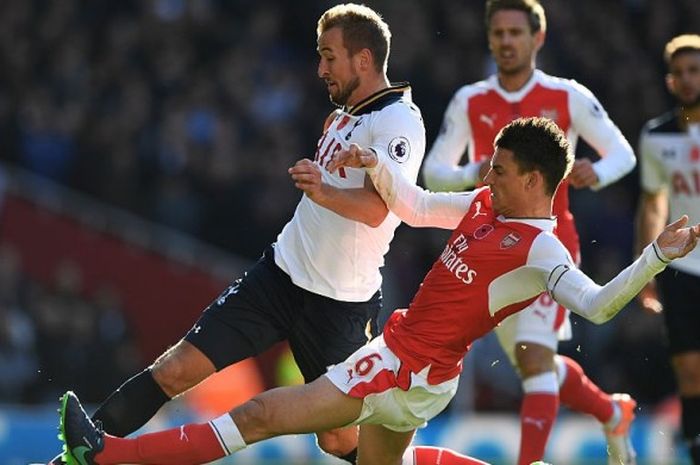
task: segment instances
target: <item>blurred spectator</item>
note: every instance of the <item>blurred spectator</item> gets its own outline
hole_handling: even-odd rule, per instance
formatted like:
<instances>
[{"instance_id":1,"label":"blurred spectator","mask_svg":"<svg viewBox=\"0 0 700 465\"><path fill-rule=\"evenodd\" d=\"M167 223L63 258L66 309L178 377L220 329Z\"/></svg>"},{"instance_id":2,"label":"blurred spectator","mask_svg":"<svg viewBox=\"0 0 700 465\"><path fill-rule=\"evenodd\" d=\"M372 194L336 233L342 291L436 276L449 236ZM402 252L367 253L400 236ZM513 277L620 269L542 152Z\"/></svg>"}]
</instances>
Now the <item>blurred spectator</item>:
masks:
<instances>
[{"instance_id":1,"label":"blurred spectator","mask_svg":"<svg viewBox=\"0 0 700 465\"><path fill-rule=\"evenodd\" d=\"M29 282L25 300L27 310L20 306L16 286L12 295L8 295L8 283L29 281L12 262L15 258L5 249L0 249L0 392L3 401L41 402L54 400L69 385L94 401L99 400L125 376L133 373L140 359L117 299L107 288L100 289L92 303L83 295L80 270L71 263L63 263L56 271L56 281L53 289L47 289L34 282Z\"/></svg>"},{"instance_id":2,"label":"blurred spectator","mask_svg":"<svg viewBox=\"0 0 700 465\"><path fill-rule=\"evenodd\" d=\"M24 306L24 283L21 271L21 265L18 254L11 248L4 246L0 248L0 398L4 402L18 402L27 400L27 391L37 378L38 360L36 349L36 337L34 325Z\"/></svg>"}]
</instances>

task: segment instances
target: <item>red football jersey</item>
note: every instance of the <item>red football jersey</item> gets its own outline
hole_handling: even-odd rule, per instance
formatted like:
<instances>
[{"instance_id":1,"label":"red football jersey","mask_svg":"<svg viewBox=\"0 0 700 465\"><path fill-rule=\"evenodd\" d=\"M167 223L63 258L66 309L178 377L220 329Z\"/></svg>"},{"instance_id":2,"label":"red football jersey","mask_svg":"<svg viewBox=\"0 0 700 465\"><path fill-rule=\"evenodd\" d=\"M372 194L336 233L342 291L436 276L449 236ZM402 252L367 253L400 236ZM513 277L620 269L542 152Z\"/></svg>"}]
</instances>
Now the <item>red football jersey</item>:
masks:
<instances>
[{"instance_id":1,"label":"red football jersey","mask_svg":"<svg viewBox=\"0 0 700 465\"><path fill-rule=\"evenodd\" d=\"M460 372L462 359L472 342L490 331L504 318L530 304L537 296L531 296L500 309L493 315L489 310L490 285L499 277L526 264L532 243L543 230L524 222L509 221L495 216L491 207L490 190L484 189L475 198L463 219L451 236L444 250L427 275L409 307L410 311L395 313L384 328L384 337L387 344L413 372L418 372L430 364L429 382L434 383L454 377ZM426 345L424 341L435 341L434 346ZM469 250L468 259L464 258L464 251Z\"/></svg>"},{"instance_id":2,"label":"red football jersey","mask_svg":"<svg viewBox=\"0 0 700 465\"><path fill-rule=\"evenodd\" d=\"M574 149L579 136L583 137L598 153L602 158L593 165L599 181L595 188L600 188L613 182L634 168L635 160L631 147L619 130L612 122L600 104L590 91L574 81L550 76L537 69L524 87L514 92L509 92L501 87L495 75L484 81L462 87L456 92L445 113L442 128L425 161L424 174L427 186L433 190L447 191L462 190L478 183L478 165L493 154L493 142L500 129L518 117L542 116L552 120L565 132ZM557 234L578 263L579 241L572 214L569 210L568 183L564 181L555 195L553 213L558 219ZM468 160L466 165L458 166L466 147Z\"/></svg>"}]
</instances>

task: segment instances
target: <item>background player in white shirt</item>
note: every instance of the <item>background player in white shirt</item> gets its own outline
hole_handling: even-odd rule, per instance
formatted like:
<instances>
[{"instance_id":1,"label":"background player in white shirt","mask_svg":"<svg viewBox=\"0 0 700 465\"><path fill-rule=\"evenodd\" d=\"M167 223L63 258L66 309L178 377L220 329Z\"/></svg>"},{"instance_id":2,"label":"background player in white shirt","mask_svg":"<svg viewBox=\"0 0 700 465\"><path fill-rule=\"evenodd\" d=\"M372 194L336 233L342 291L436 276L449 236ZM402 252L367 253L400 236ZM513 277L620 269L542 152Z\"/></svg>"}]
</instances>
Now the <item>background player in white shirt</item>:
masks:
<instances>
[{"instance_id":1,"label":"background player in white shirt","mask_svg":"<svg viewBox=\"0 0 700 465\"><path fill-rule=\"evenodd\" d=\"M667 85L678 104L676 108L648 122L645 126L640 138L639 152L641 163L641 193L638 214L637 249L638 253L664 228L669 218L681 211L688 214L691 221L700 221L700 34L675 36L666 46L664 56L668 66ZM666 323L672 365L675 372L681 401L682 433L688 444L694 465L700 465L700 311L700 251L696 250L673 264L656 278L663 307L656 292L656 285L648 285L640 294L640 302L644 308L657 313L663 310Z\"/></svg>"},{"instance_id":2,"label":"background player in white shirt","mask_svg":"<svg viewBox=\"0 0 700 465\"><path fill-rule=\"evenodd\" d=\"M363 465L462 465L483 463L442 449L430 449L431 456L420 454L429 448L408 448L415 431L444 409L455 393L464 356L475 339L487 333L504 318L526 307L543 292L597 324L611 319L655 275L671 261L688 253L697 245L700 224L686 228L687 216L668 226L634 263L601 288L578 269L565 247L552 232L556 221L552 216L553 195L573 161L568 142L557 125L540 117L511 122L498 136L485 187L468 193L429 193L406 181L386 152L363 149L354 144L337 154L329 169L364 166L389 209L411 226L438 227L453 230L444 252L438 258L407 310L395 310L380 336L310 384L271 390L206 424L194 424L124 440L103 433L88 419L74 393L67 393L62 400L60 430L70 459L82 459L81 465L174 463L185 465L209 462L242 449L250 444L278 435L324 430L348 424L360 424L358 464Z\"/></svg>"},{"instance_id":3,"label":"background player in white shirt","mask_svg":"<svg viewBox=\"0 0 700 465\"><path fill-rule=\"evenodd\" d=\"M322 15L317 26L319 60L318 75L326 84L332 102L340 107L327 118L313 160L301 160L289 170L293 179L300 176L324 188L318 191L299 185L308 192L301 199L292 218L260 260L211 304L185 337L155 361L153 365L126 382L101 405L92 418L101 422L106 431L117 436L125 436L145 424L164 403L195 385L215 372L243 359L259 354L279 341L287 340L305 381L310 382L325 373L328 366L342 361L377 334L376 319L381 306L381 267L399 219L389 212L363 170L349 168L330 174L325 167L335 152L355 142L385 155L410 182L415 182L425 149L425 133L421 113L412 101L408 84L391 85L386 75L391 35L387 24L370 8L352 3L332 7ZM353 463L356 455L357 427L331 431L319 430L317 436L320 448Z\"/></svg>"},{"instance_id":4,"label":"background player in white shirt","mask_svg":"<svg viewBox=\"0 0 700 465\"><path fill-rule=\"evenodd\" d=\"M505 124L520 116L543 116L555 121L575 148L579 135L602 157L595 164L586 158L575 160L572 172L554 198L554 214L557 218L557 234L578 265L580 261L579 239L572 214L569 210L568 187L599 189L615 181L633 169L635 162L632 148L590 91L574 81L547 75L535 67L537 53L544 43L546 22L544 10L537 0L491 0L486 3L486 23L490 50L497 67L497 73L486 80L460 87L446 109L441 130L426 158L423 170L426 187L438 191L463 190L479 184L488 168L494 137ZM634 453L627 435L636 404L627 394L610 395L600 390L584 373L580 365L569 357L557 355L558 340L572 337L568 311L544 293L530 308L504 321L496 330L500 344L519 373L524 393L521 409L521 437L519 465L527 465L542 457L560 402L575 410L593 415L603 424L607 439L610 464L621 465L634 463ZM466 148L468 163L459 165Z\"/></svg>"}]
</instances>

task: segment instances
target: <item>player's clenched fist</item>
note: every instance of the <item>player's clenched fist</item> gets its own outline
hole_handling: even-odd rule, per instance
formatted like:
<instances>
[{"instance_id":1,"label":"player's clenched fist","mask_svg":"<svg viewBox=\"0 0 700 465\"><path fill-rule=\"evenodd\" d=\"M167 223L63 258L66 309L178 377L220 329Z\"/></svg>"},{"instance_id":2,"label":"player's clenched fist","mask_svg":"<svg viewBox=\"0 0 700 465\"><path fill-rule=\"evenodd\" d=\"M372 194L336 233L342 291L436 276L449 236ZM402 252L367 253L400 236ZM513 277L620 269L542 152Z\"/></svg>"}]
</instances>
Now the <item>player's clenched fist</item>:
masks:
<instances>
[{"instance_id":1,"label":"player's clenched fist","mask_svg":"<svg viewBox=\"0 0 700 465\"><path fill-rule=\"evenodd\" d=\"M592 162L588 159L577 159L575 161L568 179L571 186L578 189L596 185L599 181L598 177L595 171L594 171Z\"/></svg>"},{"instance_id":2,"label":"player's clenched fist","mask_svg":"<svg viewBox=\"0 0 700 465\"><path fill-rule=\"evenodd\" d=\"M353 143L347 149L343 149L335 153L327 167L332 174L337 169L341 167L362 168L364 167L371 168L377 165L378 159L376 153L371 150L362 148L358 145Z\"/></svg>"}]
</instances>

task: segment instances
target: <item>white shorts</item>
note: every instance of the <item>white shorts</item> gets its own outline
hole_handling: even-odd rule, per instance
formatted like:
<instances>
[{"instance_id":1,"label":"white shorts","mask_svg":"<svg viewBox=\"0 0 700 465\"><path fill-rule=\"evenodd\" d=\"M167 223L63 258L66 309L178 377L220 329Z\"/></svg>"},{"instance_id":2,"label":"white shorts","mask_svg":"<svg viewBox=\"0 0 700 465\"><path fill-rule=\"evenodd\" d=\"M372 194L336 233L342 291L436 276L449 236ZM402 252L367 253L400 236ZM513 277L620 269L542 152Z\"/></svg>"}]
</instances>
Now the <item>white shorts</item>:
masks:
<instances>
[{"instance_id":1,"label":"white shorts","mask_svg":"<svg viewBox=\"0 0 700 465\"><path fill-rule=\"evenodd\" d=\"M547 347L556 352L558 345L558 341L571 339L572 336L568 310L560 306L547 293L543 293L529 306L523 310L508 317L495 328L500 344L514 366L518 366L515 359L515 348L517 343L531 342Z\"/></svg>"},{"instance_id":2,"label":"white shorts","mask_svg":"<svg viewBox=\"0 0 700 465\"><path fill-rule=\"evenodd\" d=\"M351 424L379 424L393 431L405 432L426 426L427 422L443 410L455 394L457 389L459 376L437 385L430 385L427 380L428 368L417 374L409 371L386 345L381 335L368 344L359 349L343 362L331 367L325 375L342 392L352 397L363 399L363 406L360 416Z\"/></svg>"}]
</instances>

